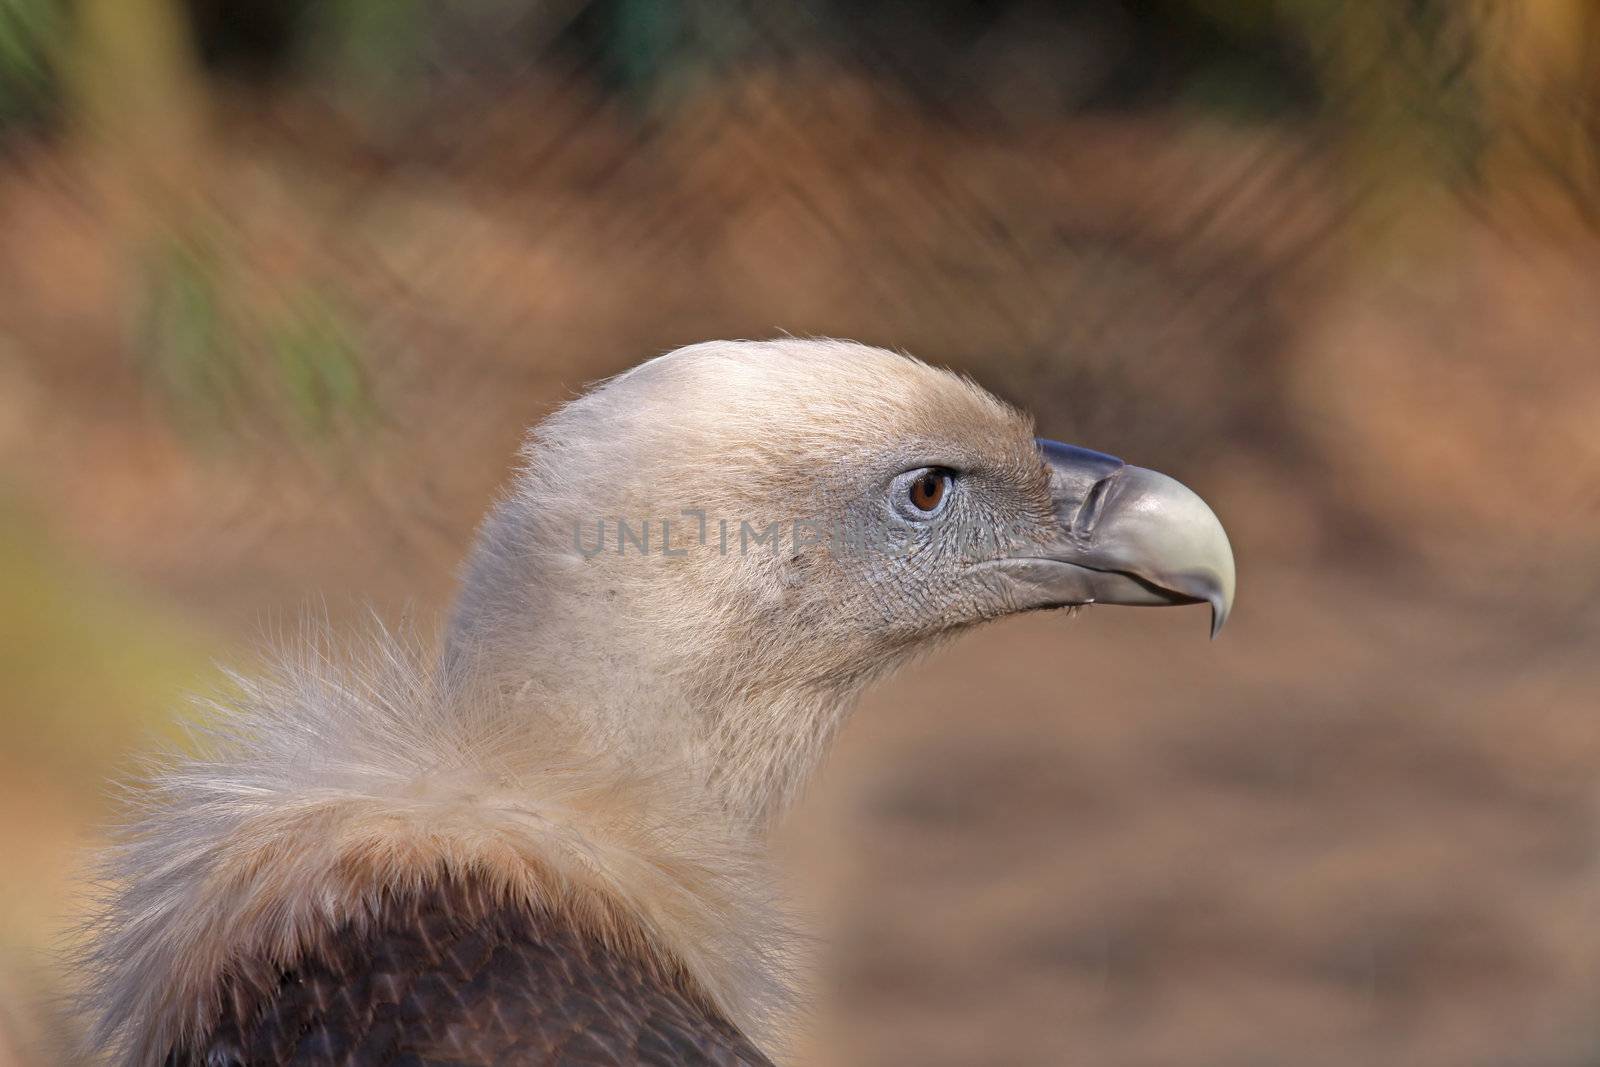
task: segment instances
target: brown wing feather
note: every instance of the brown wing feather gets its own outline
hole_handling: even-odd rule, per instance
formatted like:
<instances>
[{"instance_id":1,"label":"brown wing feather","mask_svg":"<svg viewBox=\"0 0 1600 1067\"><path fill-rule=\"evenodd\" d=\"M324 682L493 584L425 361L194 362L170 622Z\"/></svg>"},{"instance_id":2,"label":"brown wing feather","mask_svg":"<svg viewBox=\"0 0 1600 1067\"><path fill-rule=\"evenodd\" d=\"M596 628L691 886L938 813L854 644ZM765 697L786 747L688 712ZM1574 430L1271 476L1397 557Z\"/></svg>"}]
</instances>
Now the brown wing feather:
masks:
<instances>
[{"instance_id":1,"label":"brown wing feather","mask_svg":"<svg viewBox=\"0 0 1600 1067\"><path fill-rule=\"evenodd\" d=\"M457 883L443 883L414 897L384 905L371 922L346 926L310 957L261 981L235 977L223 998L224 1009L208 1035L168 1056L169 1065L400 1064L614 1065L771 1067L771 1062L692 989L684 976L585 933L554 916L484 902L483 895Z\"/></svg>"}]
</instances>

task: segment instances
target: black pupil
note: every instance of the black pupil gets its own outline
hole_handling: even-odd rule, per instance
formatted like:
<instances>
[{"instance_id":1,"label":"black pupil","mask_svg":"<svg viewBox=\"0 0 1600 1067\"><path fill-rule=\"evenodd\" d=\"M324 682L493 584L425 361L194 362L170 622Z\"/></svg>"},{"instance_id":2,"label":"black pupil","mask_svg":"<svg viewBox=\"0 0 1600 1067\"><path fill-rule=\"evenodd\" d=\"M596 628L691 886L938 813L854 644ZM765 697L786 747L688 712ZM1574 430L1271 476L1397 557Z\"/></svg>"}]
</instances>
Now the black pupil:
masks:
<instances>
[{"instance_id":1,"label":"black pupil","mask_svg":"<svg viewBox=\"0 0 1600 1067\"><path fill-rule=\"evenodd\" d=\"M918 485L918 504L925 509L930 509L937 501L940 485L940 478L934 474L928 474L921 479Z\"/></svg>"}]
</instances>

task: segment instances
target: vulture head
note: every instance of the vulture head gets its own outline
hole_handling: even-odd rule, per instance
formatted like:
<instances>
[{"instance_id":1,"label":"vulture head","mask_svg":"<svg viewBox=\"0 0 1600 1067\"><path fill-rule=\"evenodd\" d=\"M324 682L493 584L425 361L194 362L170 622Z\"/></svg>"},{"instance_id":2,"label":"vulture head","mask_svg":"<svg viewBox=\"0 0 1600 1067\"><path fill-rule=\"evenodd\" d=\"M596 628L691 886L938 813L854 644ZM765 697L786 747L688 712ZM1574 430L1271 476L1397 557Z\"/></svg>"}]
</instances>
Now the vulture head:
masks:
<instances>
[{"instance_id":1,"label":"vulture head","mask_svg":"<svg viewBox=\"0 0 1600 1067\"><path fill-rule=\"evenodd\" d=\"M448 639L448 657L567 710L579 726L604 732L615 750L678 748L701 766L731 815L759 823L780 812L802 786L855 693L911 654L974 624L1019 612L1093 604L1209 604L1214 635L1227 616L1234 592L1234 561L1222 526L1201 498L1171 478L1086 449L1035 438L1031 420L962 377L895 353L841 341L783 341L697 344L644 363L565 407L532 431L516 485L487 521L471 559Z\"/></svg>"},{"instance_id":2,"label":"vulture head","mask_svg":"<svg viewBox=\"0 0 1600 1067\"><path fill-rule=\"evenodd\" d=\"M1231 608L1235 571L1227 537L1209 507L1177 481L1095 451L1035 438L1031 420L962 377L887 351L842 341L787 340L696 344L642 364L559 409L530 433L514 483L482 526L437 653L379 633L335 658L319 643L211 708L201 752L177 758L158 776L106 868L109 887L84 960L97 1044L128 1062L287 1063L415 1057L461 1063L764 1063L790 1005L792 946L763 864L765 829L801 790L860 691L910 656L977 623L1020 612L1095 604L1208 605L1214 635Z\"/></svg>"}]
</instances>

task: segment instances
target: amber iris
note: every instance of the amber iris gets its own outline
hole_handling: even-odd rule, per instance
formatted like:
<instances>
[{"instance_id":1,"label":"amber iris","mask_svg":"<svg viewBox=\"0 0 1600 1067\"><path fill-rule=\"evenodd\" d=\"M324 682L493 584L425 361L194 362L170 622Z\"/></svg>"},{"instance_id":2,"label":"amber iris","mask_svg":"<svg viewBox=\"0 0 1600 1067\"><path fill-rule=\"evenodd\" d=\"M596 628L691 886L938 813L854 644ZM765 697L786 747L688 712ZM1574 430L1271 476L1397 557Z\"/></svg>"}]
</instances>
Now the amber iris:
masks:
<instances>
[{"instance_id":1,"label":"amber iris","mask_svg":"<svg viewBox=\"0 0 1600 1067\"><path fill-rule=\"evenodd\" d=\"M931 512L937 508L944 497L948 487L949 477L944 471L928 471L913 482L910 491L910 498L913 505L923 512Z\"/></svg>"}]
</instances>

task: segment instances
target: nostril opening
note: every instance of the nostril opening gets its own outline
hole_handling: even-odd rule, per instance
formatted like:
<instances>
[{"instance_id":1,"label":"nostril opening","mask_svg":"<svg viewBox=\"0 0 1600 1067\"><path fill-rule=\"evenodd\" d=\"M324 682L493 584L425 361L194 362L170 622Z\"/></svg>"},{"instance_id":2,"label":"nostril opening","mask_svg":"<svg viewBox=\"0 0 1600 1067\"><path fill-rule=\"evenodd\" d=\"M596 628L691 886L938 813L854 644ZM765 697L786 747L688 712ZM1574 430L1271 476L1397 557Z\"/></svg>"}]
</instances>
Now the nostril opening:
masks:
<instances>
[{"instance_id":1,"label":"nostril opening","mask_svg":"<svg viewBox=\"0 0 1600 1067\"><path fill-rule=\"evenodd\" d=\"M1072 531L1076 534L1086 537L1092 534L1094 526L1100 512L1102 503L1107 494L1114 474L1101 479L1092 486L1072 523Z\"/></svg>"}]
</instances>

